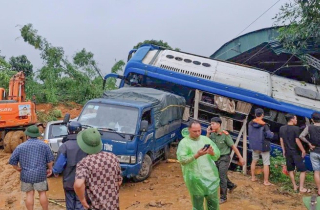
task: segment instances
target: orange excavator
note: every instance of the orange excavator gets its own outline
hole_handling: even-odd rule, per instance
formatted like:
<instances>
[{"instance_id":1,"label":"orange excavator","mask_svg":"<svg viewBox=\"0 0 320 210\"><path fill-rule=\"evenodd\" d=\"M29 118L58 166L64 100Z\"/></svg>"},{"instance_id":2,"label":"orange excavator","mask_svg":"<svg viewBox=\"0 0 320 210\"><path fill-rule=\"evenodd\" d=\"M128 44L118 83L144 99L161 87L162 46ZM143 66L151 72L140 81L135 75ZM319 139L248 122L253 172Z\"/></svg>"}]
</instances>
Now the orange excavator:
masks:
<instances>
[{"instance_id":1,"label":"orange excavator","mask_svg":"<svg viewBox=\"0 0 320 210\"><path fill-rule=\"evenodd\" d=\"M3 148L4 146L4 151L9 153L13 151L20 143L26 141L26 137L24 133L25 128L29 126L37 123L37 118L35 108L35 104L30 101L26 101L25 84L25 76L23 72L19 72L10 79L9 85L9 89L7 95L4 88L0 88L0 147L2 143Z\"/></svg>"}]
</instances>

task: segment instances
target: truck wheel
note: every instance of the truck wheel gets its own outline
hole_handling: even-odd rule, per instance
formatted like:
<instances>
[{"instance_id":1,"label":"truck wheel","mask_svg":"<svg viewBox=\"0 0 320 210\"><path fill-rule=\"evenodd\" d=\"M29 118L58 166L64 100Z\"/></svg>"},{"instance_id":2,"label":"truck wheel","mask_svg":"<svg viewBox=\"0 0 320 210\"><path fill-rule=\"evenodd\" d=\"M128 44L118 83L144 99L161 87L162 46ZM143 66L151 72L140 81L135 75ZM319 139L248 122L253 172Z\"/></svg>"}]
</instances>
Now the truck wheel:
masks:
<instances>
[{"instance_id":1,"label":"truck wheel","mask_svg":"<svg viewBox=\"0 0 320 210\"><path fill-rule=\"evenodd\" d=\"M138 175L134 176L133 179L134 182L139 182L143 181L148 178L151 173L152 169L152 160L148 154L147 153L144 157L143 161L141 165L141 168Z\"/></svg>"},{"instance_id":2,"label":"truck wheel","mask_svg":"<svg viewBox=\"0 0 320 210\"><path fill-rule=\"evenodd\" d=\"M12 136L11 139L10 145L11 147L12 153L16 147L20 144L26 141L26 136L23 131L15 131Z\"/></svg>"},{"instance_id":3,"label":"truck wheel","mask_svg":"<svg viewBox=\"0 0 320 210\"><path fill-rule=\"evenodd\" d=\"M12 152L10 142L12 136L14 132L15 131L12 131L8 132L5 136L4 141L3 139L4 145L4 152L9 153L11 153Z\"/></svg>"},{"instance_id":4,"label":"truck wheel","mask_svg":"<svg viewBox=\"0 0 320 210\"><path fill-rule=\"evenodd\" d=\"M1 131L0 134L0 148L2 148L4 143L4 141L3 143L5 131Z\"/></svg>"}]
</instances>

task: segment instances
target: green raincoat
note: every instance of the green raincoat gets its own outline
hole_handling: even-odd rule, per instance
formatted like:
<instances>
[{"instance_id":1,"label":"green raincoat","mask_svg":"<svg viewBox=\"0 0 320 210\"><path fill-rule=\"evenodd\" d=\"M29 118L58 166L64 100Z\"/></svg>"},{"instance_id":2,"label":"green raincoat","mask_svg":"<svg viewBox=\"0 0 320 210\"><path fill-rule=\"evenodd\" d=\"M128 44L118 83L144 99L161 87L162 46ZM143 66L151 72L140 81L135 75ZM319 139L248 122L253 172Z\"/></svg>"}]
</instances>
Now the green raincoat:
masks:
<instances>
[{"instance_id":1,"label":"green raincoat","mask_svg":"<svg viewBox=\"0 0 320 210\"><path fill-rule=\"evenodd\" d=\"M219 209L218 198L217 190L220 182L218 170L216 166L214 161L218 160L220 156L220 152L215 143L214 143L207 137L201 135L197 140L193 140L188 136L187 136L181 140L178 146L177 155L178 160L182 166L183 177L191 197L198 197L202 198L202 206L203 204L203 197L212 196L215 201L214 207L207 206L207 209ZM194 159L194 155L201 149L203 148L205 144L209 144L212 146L215 155L213 156L206 154L202 156L197 159ZM194 208L195 210L195 202L192 198Z\"/></svg>"}]
</instances>

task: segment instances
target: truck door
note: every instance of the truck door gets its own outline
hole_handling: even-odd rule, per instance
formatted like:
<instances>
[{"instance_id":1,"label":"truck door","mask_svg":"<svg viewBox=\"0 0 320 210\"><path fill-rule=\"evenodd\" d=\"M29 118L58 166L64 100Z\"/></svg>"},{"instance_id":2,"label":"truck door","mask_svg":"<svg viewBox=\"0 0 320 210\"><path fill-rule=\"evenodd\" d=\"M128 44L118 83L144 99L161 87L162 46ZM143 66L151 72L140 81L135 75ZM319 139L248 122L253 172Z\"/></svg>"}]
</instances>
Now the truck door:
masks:
<instances>
[{"instance_id":1,"label":"truck door","mask_svg":"<svg viewBox=\"0 0 320 210\"><path fill-rule=\"evenodd\" d=\"M152 109L146 109L148 110L144 110L142 114L141 121L144 120L148 121L148 128L146 132L142 132L141 135L140 140L138 144L137 158L139 164L139 161L142 161L143 155L149 152L151 152L151 154L150 156L153 161L154 146L155 144L154 136L155 132L154 131L154 121L152 117Z\"/></svg>"}]
</instances>

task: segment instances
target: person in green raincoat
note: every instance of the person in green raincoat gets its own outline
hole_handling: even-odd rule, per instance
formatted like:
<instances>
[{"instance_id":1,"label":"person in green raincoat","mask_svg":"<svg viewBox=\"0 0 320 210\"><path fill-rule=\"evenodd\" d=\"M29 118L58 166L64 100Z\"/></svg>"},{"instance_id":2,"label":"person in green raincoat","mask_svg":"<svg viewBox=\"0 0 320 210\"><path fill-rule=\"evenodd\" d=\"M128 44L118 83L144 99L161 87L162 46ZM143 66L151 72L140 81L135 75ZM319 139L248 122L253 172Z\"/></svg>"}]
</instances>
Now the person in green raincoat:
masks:
<instances>
[{"instance_id":1,"label":"person in green raincoat","mask_svg":"<svg viewBox=\"0 0 320 210\"><path fill-rule=\"evenodd\" d=\"M194 121L189 124L188 130L190 135L185 135L178 145L177 154L178 159L182 167L183 177L191 197L192 202L193 206L193 210L219 210L218 188L220 183L219 175L218 170L216 166L214 161L218 160L220 156L220 152L215 143L214 143L207 137L201 135L201 126L198 122ZM205 144L209 146L208 149L204 148ZM207 202L204 209L204 199Z\"/></svg>"}]
</instances>

